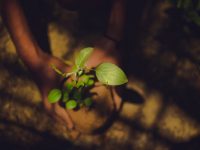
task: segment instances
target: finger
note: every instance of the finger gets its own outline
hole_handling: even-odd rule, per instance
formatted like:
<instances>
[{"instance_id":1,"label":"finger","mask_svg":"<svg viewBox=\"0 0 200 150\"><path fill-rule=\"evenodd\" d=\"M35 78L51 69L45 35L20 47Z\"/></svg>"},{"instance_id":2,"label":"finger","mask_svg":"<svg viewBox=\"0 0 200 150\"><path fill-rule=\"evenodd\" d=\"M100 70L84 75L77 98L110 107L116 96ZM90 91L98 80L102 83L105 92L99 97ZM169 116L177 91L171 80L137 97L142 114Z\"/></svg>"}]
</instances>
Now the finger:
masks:
<instances>
[{"instance_id":1,"label":"finger","mask_svg":"<svg viewBox=\"0 0 200 150\"><path fill-rule=\"evenodd\" d=\"M119 111L122 105L122 99L118 94L116 91L116 89L112 87L111 90L114 104L116 111Z\"/></svg>"},{"instance_id":2,"label":"finger","mask_svg":"<svg viewBox=\"0 0 200 150\"><path fill-rule=\"evenodd\" d=\"M50 114L54 119L59 120L60 120L66 124L69 130L72 130L74 127L74 125L70 116L67 111L60 106L59 105L58 103L52 104L51 105L48 101L48 97L47 99L46 94L42 94L43 99L43 103L44 107L48 114Z\"/></svg>"},{"instance_id":3,"label":"finger","mask_svg":"<svg viewBox=\"0 0 200 150\"><path fill-rule=\"evenodd\" d=\"M52 114L53 112L52 106L48 101L47 97L43 95L42 96L42 100L43 106L46 111L48 114Z\"/></svg>"},{"instance_id":4,"label":"finger","mask_svg":"<svg viewBox=\"0 0 200 150\"><path fill-rule=\"evenodd\" d=\"M69 130L75 129L74 128L74 124L68 112L57 103L55 104L53 104L53 109L55 113L67 126Z\"/></svg>"}]
</instances>

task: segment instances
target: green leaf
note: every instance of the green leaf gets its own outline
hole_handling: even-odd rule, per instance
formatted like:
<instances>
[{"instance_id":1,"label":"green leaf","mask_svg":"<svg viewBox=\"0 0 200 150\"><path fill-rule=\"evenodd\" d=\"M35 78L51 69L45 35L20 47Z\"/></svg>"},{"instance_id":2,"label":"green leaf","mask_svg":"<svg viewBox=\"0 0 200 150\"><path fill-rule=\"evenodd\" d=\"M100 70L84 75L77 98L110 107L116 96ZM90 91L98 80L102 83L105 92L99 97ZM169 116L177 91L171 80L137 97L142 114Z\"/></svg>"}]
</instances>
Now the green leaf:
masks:
<instances>
[{"instance_id":1,"label":"green leaf","mask_svg":"<svg viewBox=\"0 0 200 150\"><path fill-rule=\"evenodd\" d=\"M49 92L48 96L48 100L50 103L54 103L58 102L61 98L62 97L62 93L61 90L57 89L53 89Z\"/></svg>"},{"instance_id":2,"label":"green leaf","mask_svg":"<svg viewBox=\"0 0 200 150\"><path fill-rule=\"evenodd\" d=\"M91 47L87 47L89 48L85 48L81 50L79 54L76 58L75 60L75 64L77 68L83 68L86 62L91 54L93 50L93 48Z\"/></svg>"},{"instance_id":3,"label":"green leaf","mask_svg":"<svg viewBox=\"0 0 200 150\"><path fill-rule=\"evenodd\" d=\"M84 82L86 85L90 77L88 75L84 74L80 77L80 80Z\"/></svg>"},{"instance_id":4,"label":"green leaf","mask_svg":"<svg viewBox=\"0 0 200 150\"><path fill-rule=\"evenodd\" d=\"M78 71L78 76L81 76L83 74L83 70L79 70L81 71Z\"/></svg>"},{"instance_id":5,"label":"green leaf","mask_svg":"<svg viewBox=\"0 0 200 150\"><path fill-rule=\"evenodd\" d=\"M91 74L86 76L90 77L88 78L95 78L95 76Z\"/></svg>"},{"instance_id":6,"label":"green leaf","mask_svg":"<svg viewBox=\"0 0 200 150\"><path fill-rule=\"evenodd\" d=\"M85 101L84 102L85 106L89 107L90 106L91 106L93 102L91 98L87 98L83 100Z\"/></svg>"},{"instance_id":7,"label":"green leaf","mask_svg":"<svg viewBox=\"0 0 200 150\"><path fill-rule=\"evenodd\" d=\"M69 100L69 93L67 91L63 91L63 99L62 97L63 102L67 102L65 101Z\"/></svg>"},{"instance_id":8,"label":"green leaf","mask_svg":"<svg viewBox=\"0 0 200 150\"><path fill-rule=\"evenodd\" d=\"M82 96L81 97L81 93L82 92L78 91L78 89L77 89L73 91L73 98L77 100L80 100Z\"/></svg>"},{"instance_id":9,"label":"green leaf","mask_svg":"<svg viewBox=\"0 0 200 150\"><path fill-rule=\"evenodd\" d=\"M69 92L72 91L73 87L74 87L73 83L67 82L65 86L66 86L66 90Z\"/></svg>"},{"instance_id":10,"label":"green leaf","mask_svg":"<svg viewBox=\"0 0 200 150\"><path fill-rule=\"evenodd\" d=\"M77 88L83 87L84 86L84 82L82 81L78 81L78 83L76 85Z\"/></svg>"},{"instance_id":11,"label":"green leaf","mask_svg":"<svg viewBox=\"0 0 200 150\"><path fill-rule=\"evenodd\" d=\"M94 84L94 80L93 79L89 79L87 83L87 86L93 86Z\"/></svg>"},{"instance_id":12,"label":"green leaf","mask_svg":"<svg viewBox=\"0 0 200 150\"><path fill-rule=\"evenodd\" d=\"M98 65L96 69L95 68L97 79L104 84L111 85L120 85L128 82L128 80L124 72L117 66L111 63L103 63L99 65Z\"/></svg>"},{"instance_id":13,"label":"green leaf","mask_svg":"<svg viewBox=\"0 0 200 150\"><path fill-rule=\"evenodd\" d=\"M76 72L80 69L79 68L78 69L76 65L72 67L72 72Z\"/></svg>"},{"instance_id":14,"label":"green leaf","mask_svg":"<svg viewBox=\"0 0 200 150\"><path fill-rule=\"evenodd\" d=\"M69 109L73 109L77 107L77 102L74 100L70 100L66 102L66 108Z\"/></svg>"}]
</instances>

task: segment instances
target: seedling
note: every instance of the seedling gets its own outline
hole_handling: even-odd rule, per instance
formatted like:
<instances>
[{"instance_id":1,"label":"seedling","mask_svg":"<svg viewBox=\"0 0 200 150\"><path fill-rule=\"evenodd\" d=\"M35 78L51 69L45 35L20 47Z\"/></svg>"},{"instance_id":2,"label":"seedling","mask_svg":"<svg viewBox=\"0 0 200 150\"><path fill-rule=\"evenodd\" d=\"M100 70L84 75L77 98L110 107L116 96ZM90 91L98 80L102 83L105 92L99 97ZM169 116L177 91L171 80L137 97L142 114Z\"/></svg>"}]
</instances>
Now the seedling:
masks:
<instances>
[{"instance_id":1,"label":"seedling","mask_svg":"<svg viewBox=\"0 0 200 150\"><path fill-rule=\"evenodd\" d=\"M93 48L89 47L81 50L77 57L75 59L75 65L71 68L73 68L71 72L67 73L64 73L57 68L55 67L57 66L52 65L52 67L58 74L62 76L65 81L61 89L53 89L49 92L48 97L48 101L51 103L61 102L65 104L66 109L77 109L83 107L91 107L93 104L92 95L88 93L90 89L95 86L95 83L99 82L103 85L108 86L117 86L128 82L128 80L125 74L119 67L114 64L106 62L100 63L97 67L93 68L89 68L85 65L88 59L93 51Z\"/></svg>"}]
</instances>

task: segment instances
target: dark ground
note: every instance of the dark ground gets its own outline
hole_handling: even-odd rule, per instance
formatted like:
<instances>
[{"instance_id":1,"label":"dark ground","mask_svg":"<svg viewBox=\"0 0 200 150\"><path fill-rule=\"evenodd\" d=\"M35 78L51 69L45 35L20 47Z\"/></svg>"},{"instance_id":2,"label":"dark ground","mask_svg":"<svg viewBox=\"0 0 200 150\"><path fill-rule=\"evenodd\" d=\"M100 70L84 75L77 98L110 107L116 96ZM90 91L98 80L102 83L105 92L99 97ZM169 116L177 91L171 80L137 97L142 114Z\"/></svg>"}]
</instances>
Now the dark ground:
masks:
<instances>
[{"instance_id":1,"label":"dark ground","mask_svg":"<svg viewBox=\"0 0 200 150\"><path fill-rule=\"evenodd\" d=\"M71 139L68 131L63 125L54 121L46 115L41 106L41 99L36 86L32 80L27 70L17 56L13 45L2 23L0 25L0 50L1 48L0 58L0 149L21 149L30 150L39 149L43 150L48 149L63 149L78 150L83 149L112 150L131 150L199 150L200 144L200 70L199 66L200 62L200 40L198 27L191 25L188 26L192 29L189 33L183 31L183 22L169 4L161 1L146 2L143 0L136 4L129 0L127 6L127 16L125 36L120 46L120 52L124 59L123 66L127 73L130 81L128 86L132 92L125 94L125 101L121 112L118 118L106 132L100 135L82 135L76 140ZM48 51L51 49L53 54L61 58L69 59L72 54L72 49L78 49L81 47L89 45L100 36L105 25L101 23L103 19L91 19L95 13L86 12L87 15L78 16L76 12L66 11L56 5L51 6L49 0L47 9L41 4L37 14L30 14L33 26L36 20L39 15L43 23L38 27L39 31L34 31L42 48ZM32 4L30 8L27 5L27 10L34 7ZM50 13L52 8L54 13Z\"/></svg>"}]
</instances>

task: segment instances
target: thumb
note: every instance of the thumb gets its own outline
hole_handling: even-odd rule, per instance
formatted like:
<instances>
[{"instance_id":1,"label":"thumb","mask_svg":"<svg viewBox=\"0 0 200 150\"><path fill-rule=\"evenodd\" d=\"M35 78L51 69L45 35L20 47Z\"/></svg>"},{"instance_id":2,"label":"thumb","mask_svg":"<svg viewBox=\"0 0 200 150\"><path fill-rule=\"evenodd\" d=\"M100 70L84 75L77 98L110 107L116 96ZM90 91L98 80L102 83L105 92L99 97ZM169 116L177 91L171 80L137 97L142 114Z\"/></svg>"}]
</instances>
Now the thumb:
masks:
<instances>
[{"instance_id":1,"label":"thumb","mask_svg":"<svg viewBox=\"0 0 200 150\"><path fill-rule=\"evenodd\" d=\"M74 124L71 118L71 117L68 112L57 103L53 104L53 111L58 118L61 119L62 122L67 125L67 126L69 130L73 130L74 128Z\"/></svg>"},{"instance_id":2,"label":"thumb","mask_svg":"<svg viewBox=\"0 0 200 150\"><path fill-rule=\"evenodd\" d=\"M49 103L47 95L48 95L46 91L43 90L41 94L42 94L42 99L44 107L48 114L54 118L55 119L61 121L66 125L67 125L68 129L71 130L74 128L74 125L72 120L68 112L57 103L52 104L50 103Z\"/></svg>"}]
</instances>

